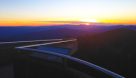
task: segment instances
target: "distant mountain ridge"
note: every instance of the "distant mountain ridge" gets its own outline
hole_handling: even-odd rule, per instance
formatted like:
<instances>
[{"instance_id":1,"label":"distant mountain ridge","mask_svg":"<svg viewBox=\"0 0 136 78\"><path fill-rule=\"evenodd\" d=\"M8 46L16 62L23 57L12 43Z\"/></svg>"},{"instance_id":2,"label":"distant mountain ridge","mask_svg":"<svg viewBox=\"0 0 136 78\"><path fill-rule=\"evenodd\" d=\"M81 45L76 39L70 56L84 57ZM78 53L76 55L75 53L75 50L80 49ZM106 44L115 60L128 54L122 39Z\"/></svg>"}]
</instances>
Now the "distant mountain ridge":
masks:
<instances>
[{"instance_id":1,"label":"distant mountain ridge","mask_svg":"<svg viewBox=\"0 0 136 78\"><path fill-rule=\"evenodd\" d=\"M110 30L121 28L124 26L81 26L83 25L79 26L65 25L63 26L49 26L41 27L43 26L39 27L0 27L0 42L7 41L13 41L32 40L43 39L58 38L70 38L68 37L76 38L81 35L89 34L93 34L103 32ZM136 27L128 27L126 28L136 29Z\"/></svg>"}]
</instances>

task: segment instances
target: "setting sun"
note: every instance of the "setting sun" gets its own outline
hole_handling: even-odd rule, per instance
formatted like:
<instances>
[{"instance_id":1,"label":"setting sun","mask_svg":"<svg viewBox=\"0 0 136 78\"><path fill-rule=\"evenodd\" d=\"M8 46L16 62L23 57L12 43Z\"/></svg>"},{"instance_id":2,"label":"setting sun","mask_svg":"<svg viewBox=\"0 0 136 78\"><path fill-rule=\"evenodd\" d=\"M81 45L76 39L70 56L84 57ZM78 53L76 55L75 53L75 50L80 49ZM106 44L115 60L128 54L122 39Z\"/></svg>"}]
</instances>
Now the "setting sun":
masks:
<instances>
[{"instance_id":1,"label":"setting sun","mask_svg":"<svg viewBox=\"0 0 136 78\"><path fill-rule=\"evenodd\" d=\"M98 22L96 19L82 19L79 21L84 22L91 22L95 23Z\"/></svg>"}]
</instances>

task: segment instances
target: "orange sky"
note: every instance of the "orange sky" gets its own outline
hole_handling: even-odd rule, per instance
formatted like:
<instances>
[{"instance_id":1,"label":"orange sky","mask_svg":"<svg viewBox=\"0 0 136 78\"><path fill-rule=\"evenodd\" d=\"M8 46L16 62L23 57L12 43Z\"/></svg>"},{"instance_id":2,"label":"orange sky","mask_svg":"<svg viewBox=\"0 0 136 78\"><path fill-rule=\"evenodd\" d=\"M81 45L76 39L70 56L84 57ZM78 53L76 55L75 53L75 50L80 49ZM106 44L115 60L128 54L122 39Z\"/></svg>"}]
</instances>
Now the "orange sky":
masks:
<instances>
[{"instance_id":1,"label":"orange sky","mask_svg":"<svg viewBox=\"0 0 136 78\"><path fill-rule=\"evenodd\" d=\"M0 26L42 26L57 25L62 25L66 24L73 25L84 24L89 23L91 26L91 23L102 23L115 24L136 24L136 23L135 19L134 21L130 20L98 20L98 22L97 21L95 22L91 22L85 21L87 22L83 21L85 22L81 21L55 21L57 22L53 21L24 21L20 20L22 21L2 21L0 22Z\"/></svg>"}]
</instances>

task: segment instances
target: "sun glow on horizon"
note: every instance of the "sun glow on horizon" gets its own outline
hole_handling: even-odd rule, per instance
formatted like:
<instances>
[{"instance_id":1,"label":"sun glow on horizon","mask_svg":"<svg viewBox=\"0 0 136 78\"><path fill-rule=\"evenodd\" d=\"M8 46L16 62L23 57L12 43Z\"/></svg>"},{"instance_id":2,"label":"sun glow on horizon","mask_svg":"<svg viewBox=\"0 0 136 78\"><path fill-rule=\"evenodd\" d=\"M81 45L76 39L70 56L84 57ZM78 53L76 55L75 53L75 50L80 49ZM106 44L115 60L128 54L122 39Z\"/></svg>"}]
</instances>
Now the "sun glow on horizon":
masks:
<instances>
[{"instance_id":1,"label":"sun glow on horizon","mask_svg":"<svg viewBox=\"0 0 136 78\"><path fill-rule=\"evenodd\" d=\"M85 22L92 23L90 22L94 23L98 23L98 20L94 19L82 19L79 21L84 22Z\"/></svg>"}]
</instances>

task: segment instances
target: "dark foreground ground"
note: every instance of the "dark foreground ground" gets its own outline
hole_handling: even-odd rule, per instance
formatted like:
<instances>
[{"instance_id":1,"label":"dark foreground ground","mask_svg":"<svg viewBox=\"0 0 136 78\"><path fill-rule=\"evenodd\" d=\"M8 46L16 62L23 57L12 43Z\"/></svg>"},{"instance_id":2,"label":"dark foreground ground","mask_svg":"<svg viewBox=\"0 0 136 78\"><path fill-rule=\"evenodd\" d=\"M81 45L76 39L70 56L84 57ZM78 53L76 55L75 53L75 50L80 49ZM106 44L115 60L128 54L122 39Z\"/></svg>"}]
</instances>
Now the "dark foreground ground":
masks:
<instances>
[{"instance_id":1,"label":"dark foreground ground","mask_svg":"<svg viewBox=\"0 0 136 78\"><path fill-rule=\"evenodd\" d=\"M78 38L79 42L78 52L73 56L80 58L81 58L85 60L89 61L106 68L118 73L126 77L127 77L131 78L136 77L136 61L135 63L136 57L136 32L135 30L131 30L126 28L122 28L118 29L112 30L97 34L93 35L88 34L80 37Z\"/></svg>"}]
</instances>

